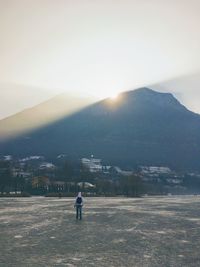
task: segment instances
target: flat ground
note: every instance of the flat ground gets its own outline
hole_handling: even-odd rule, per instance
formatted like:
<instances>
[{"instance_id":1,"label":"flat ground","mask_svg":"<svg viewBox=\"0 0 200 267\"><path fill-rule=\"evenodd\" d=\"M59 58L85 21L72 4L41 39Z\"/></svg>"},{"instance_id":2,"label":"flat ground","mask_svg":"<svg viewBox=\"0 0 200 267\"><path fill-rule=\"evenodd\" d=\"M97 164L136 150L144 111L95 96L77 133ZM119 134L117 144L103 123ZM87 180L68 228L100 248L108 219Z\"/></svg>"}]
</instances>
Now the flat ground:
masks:
<instances>
[{"instance_id":1,"label":"flat ground","mask_svg":"<svg viewBox=\"0 0 200 267\"><path fill-rule=\"evenodd\" d=\"M0 267L13 267L74 266L112 266L165 267L200 266L200 197L191 196L177 197L170 197L160 197L135 199L119 198L86 198L82 221L76 221L73 205L74 200L65 198L60 199L39 197L25 198L0 198Z\"/></svg>"}]
</instances>

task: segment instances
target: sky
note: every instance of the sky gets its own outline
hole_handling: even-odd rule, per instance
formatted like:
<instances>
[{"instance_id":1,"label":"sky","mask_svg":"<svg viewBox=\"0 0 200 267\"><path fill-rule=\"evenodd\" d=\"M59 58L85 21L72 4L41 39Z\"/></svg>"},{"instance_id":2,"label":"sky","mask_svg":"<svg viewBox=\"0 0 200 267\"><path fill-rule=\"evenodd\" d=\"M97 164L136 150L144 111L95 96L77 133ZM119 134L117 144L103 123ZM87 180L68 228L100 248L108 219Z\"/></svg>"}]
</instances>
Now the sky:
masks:
<instances>
[{"instance_id":1,"label":"sky","mask_svg":"<svg viewBox=\"0 0 200 267\"><path fill-rule=\"evenodd\" d=\"M142 86L148 86L155 89L174 93L182 103L186 105L192 110L200 113L200 94L199 90L200 82L200 55L199 51L200 43L200 0L75 0L0 0L0 118L5 117L64 92L83 97L92 97L96 100L115 95L119 92L135 89Z\"/></svg>"}]
</instances>

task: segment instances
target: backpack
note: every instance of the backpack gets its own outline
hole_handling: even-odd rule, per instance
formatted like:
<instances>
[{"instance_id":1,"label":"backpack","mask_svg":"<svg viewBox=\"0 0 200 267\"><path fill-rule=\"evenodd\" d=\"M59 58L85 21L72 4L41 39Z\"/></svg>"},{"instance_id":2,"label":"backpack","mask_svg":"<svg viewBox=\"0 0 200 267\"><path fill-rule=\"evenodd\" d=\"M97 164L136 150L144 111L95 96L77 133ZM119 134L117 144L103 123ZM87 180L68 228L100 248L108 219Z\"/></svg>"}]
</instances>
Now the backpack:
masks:
<instances>
[{"instance_id":1,"label":"backpack","mask_svg":"<svg viewBox=\"0 0 200 267\"><path fill-rule=\"evenodd\" d=\"M79 204L83 203L82 202L82 197L77 197L76 203Z\"/></svg>"}]
</instances>

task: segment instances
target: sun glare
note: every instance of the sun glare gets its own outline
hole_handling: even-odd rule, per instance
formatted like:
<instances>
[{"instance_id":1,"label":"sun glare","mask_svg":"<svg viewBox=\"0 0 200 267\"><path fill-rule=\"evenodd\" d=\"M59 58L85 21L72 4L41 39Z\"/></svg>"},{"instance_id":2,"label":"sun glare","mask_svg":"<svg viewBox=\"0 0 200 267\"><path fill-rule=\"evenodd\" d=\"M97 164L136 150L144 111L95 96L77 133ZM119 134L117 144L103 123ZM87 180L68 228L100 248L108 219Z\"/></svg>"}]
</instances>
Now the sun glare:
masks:
<instances>
[{"instance_id":1,"label":"sun glare","mask_svg":"<svg viewBox=\"0 0 200 267\"><path fill-rule=\"evenodd\" d=\"M107 99L109 99L113 101L117 100L117 99L119 96L119 91L109 90L111 91L106 90L108 91L103 90L103 91L94 92L94 90L92 95L96 98L100 100Z\"/></svg>"},{"instance_id":2,"label":"sun glare","mask_svg":"<svg viewBox=\"0 0 200 267\"><path fill-rule=\"evenodd\" d=\"M110 98L110 99L114 101L115 100L118 98L118 93L115 93L111 95Z\"/></svg>"}]
</instances>

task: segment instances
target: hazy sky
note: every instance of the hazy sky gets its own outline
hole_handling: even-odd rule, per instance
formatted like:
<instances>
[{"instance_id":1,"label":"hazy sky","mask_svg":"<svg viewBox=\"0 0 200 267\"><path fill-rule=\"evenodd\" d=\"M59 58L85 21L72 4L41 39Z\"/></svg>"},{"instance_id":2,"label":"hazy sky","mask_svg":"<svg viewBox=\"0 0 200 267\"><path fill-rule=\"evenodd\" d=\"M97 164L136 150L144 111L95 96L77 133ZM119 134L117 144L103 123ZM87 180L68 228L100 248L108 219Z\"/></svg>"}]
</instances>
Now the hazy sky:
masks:
<instances>
[{"instance_id":1,"label":"hazy sky","mask_svg":"<svg viewBox=\"0 0 200 267\"><path fill-rule=\"evenodd\" d=\"M120 91L132 89L145 85L162 84L159 88L176 93L184 103L194 110L200 112L199 102L200 98L199 88L200 82L200 0L194 0L79 0L0 0L0 118L41 101L65 90L78 95L92 95L99 98L110 96Z\"/></svg>"}]
</instances>

